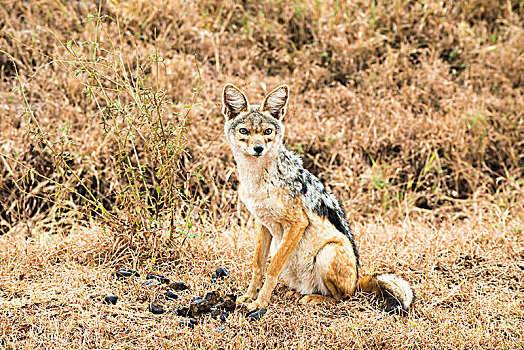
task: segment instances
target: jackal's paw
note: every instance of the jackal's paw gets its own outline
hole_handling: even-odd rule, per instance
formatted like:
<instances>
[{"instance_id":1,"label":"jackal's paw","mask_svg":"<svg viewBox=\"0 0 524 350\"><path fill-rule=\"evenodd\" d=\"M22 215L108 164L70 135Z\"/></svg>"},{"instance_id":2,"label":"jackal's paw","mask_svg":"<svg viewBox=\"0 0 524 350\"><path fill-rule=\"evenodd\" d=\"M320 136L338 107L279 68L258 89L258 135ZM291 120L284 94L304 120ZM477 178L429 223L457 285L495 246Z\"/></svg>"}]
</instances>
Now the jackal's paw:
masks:
<instances>
[{"instance_id":1,"label":"jackal's paw","mask_svg":"<svg viewBox=\"0 0 524 350\"><path fill-rule=\"evenodd\" d=\"M301 304L310 304L329 303L334 303L335 301L336 300L330 297L316 294L311 294L303 297L299 302Z\"/></svg>"},{"instance_id":2,"label":"jackal's paw","mask_svg":"<svg viewBox=\"0 0 524 350\"><path fill-rule=\"evenodd\" d=\"M236 299L236 304L239 305L245 305L251 303L254 299L254 298L247 294L245 294Z\"/></svg>"},{"instance_id":3,"label":"jackal's paw","mask_svg":"<svg viewBox=\"0 0 524 350\"><path fill-rule=\"evenodd\" d=\"M249 312L252 312L259 309L266 309L268 303L266 302L262 302L257 299L257 300L254 301L246 305Z\"/></svg>"}]
</instances>

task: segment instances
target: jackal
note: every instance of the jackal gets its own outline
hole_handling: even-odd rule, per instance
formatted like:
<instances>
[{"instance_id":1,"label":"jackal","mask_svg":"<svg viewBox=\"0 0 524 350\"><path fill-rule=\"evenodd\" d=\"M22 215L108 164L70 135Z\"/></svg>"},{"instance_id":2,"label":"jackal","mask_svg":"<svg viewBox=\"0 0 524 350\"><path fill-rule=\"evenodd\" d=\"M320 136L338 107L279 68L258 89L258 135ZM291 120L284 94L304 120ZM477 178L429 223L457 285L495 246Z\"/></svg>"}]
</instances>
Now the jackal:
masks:
<instances>
[{"instance_id":1,"label":"jackal","mask_svg":"<svg viewBox=\"0 0 524 350\"><path fill-rule=\"evenodd\" d=\"M283 122L289 97L289 87L284 84L269 93L260 105L250 105L244 93L234 85L226 84L222 96L225 134L236 160L240 183L239 194L242 201L257 220L257 231L252 278L246 293L238 299L238 304L244 304L250 310L266 308L279 276L289 285L291 294L301 294L300 303L314 303L326 301L337 301L353 295L356 290L372 292L386 299L386 311L407 314L414 300L414 294L408 282L392 274L376 274L368 276L359 276L359 255L344 210L334 195L328 192L318 178L305 169L300 158L284 147L283 140L285 129ZM263 283L269 251L272 257Z\"/></svg>"}]
</instances>

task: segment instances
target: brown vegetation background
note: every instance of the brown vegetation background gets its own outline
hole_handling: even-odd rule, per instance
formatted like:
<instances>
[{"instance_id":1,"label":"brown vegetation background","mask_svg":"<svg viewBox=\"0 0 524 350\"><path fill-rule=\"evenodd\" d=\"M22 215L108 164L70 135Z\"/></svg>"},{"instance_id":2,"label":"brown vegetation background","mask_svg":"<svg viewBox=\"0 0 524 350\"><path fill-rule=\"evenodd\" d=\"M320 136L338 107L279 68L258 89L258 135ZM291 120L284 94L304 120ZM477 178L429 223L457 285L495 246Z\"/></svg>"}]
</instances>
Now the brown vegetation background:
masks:
<instances>
[{"instance_id":1,"label":"brown vegetation background","mask_svg":"<svg viewBox=\"0 0 524 350\"><path fill-rule=\"evenodd\" d=\"M0 346L10 348L36 345L43 338L55 347L132 347L150 344L169 346L305 348L380 347L522 348L524 283L522 279L524 198L524 4L518 0L408 1L128 1L2 1L0 8L0 229L2 241L0 298L6 307L0 314ZM286 145L302 156L305 166L341 199L354 226L367 271L396 269L413 284L420 298L417 310L407 320L381 314L370 299L349 301L334 307L304 309L280 300L285 287L275 292L278 305L256 326L236 317L223 333L213 333L215 320L198 326L194 331L179 329L173 318L152 318L132 291L118 287L128 298L117 311L96 303L89 297L114 287L107 276L110 268L130 264L141 271L157 269L191 281L198 293L210 288L205 276L219 263L233 268L232 286L242 291L249 278L251 220L238 201L234 160L224 139L220 100L222 86L229 82L243 88L251 103L257 103L273 88L285 82L291 87L290 109L286 118ZM123 134L132 135L129 142L121 142ZM130 321L125 330L115 326Z\"/></svg>"}]
</instances>

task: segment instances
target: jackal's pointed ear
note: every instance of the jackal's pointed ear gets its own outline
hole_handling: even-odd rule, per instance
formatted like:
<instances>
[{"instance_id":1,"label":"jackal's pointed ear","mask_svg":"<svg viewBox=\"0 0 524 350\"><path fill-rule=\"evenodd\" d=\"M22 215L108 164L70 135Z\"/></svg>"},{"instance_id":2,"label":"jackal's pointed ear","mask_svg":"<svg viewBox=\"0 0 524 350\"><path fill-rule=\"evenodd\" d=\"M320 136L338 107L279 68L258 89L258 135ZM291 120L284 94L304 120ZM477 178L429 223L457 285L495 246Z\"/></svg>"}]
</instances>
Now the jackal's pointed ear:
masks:
<instances>
[{"instance_id":1,"label":"jackal's pointed ear","mask_svg":"<svg viewBox=\"0 0 524 350\"><path fill-rule=\"evenodd\" d=\"M223 107L222 112L226 120L232 119L236 117L239 113L243 112L248 111L249 105L246 97L242 91L234 85L230 84L226 84L224 87L222 97L222 103Z\"/></svg>"},{"instance_id":2,"label":"jackal's pointed ear","mask_svg":"<svg viewBox=\"0 0 524 350\"><path fill-rule=\"evenodd\" d=\"M278 119L282 119L286 113L286 109L288 101L289 93L289 85L281 85L275 89L270 92L265 98L261 105L261 111L265 111L270 113L274 118Z\"/></svg>"}]
</instances>

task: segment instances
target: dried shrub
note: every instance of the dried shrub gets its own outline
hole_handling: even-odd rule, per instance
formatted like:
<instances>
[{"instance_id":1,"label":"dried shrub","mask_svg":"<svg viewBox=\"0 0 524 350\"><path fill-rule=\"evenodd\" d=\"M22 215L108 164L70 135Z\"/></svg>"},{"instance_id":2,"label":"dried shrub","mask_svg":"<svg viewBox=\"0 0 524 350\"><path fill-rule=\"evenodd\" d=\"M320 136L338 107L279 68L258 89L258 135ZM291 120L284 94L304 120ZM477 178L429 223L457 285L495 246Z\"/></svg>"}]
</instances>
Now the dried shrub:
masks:
<instances>
[{"instance_id":1,"label":"dried shrub","mask_svg":"<svg viewBox=\"0 0 524 350\"><path fill-rule=\"evenodd\" d=\"M44 52L31 43L25 43L8 33L7 38L37 57L43 56L51 62L43 66L53 66L49 72L40 66L31 76L23 75L17 67L20 63L8 52L4 53L14 68L13 74L14 92L19 94L22 112L17 127L24 132L17 135L25 144L15 144L15 149L2 152L2 159L6 167L6 175L2 183L2 231L35 234L42 228L53 231L64 231L93 218L109 226L114 234L107 243L114 253L129 247L137 251L146 246L156 247L159 242L172 242L174 238L186 238L195 220L199 217L201 203L189 190L189 178L199 174L183 167L186 154L188 116L195 103L198 87L188 89L192 97L186 105L175 103L162 86L162 59L158 54L155 39L149 51L142 56L122 42L122 36L112 36L108 31L118 27L116 21L107 16L101 16L101 7L96 14L85 18L85 24L93 30L85 33L87 40L64 41L56 32L49 31L54 42L54 52ZM55 89L37 83L36 92L31 86L38 80L41 67L47 73L57 74L67 85L58 82L54 75ZM60 107L56 102L61 97L67 102ZM38 227L28 227L27 222L35 223ZM51 97L57 92L60 97L55 100ZM50 97L52 103L40 99Z\"/></svg>"}]
</instances>

